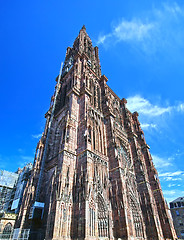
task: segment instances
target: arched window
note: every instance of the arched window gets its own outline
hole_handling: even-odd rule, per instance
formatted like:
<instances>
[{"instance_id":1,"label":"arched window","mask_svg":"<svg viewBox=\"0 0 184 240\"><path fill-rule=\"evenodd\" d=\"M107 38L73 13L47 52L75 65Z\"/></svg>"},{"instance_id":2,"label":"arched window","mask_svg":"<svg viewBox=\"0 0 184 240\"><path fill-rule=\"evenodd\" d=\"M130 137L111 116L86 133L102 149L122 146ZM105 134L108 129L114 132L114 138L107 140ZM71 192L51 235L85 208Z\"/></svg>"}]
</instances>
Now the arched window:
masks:
<instances>
[{"instance_id":1,"label":"arched window","mask_svg":"<svg viewBox=\"0 0 184 240\"><path fill-rule=\"evenodd\" d=\"M96 86L94 86L94 106L95 108L97 103L96 98Z\"/></svg>"},{"instance_id":2,"label":"arched window","mask_svg":"<svg viewBox=\"0 0 184 240\"><path fill-rule=\"evenodd\" d=\"M95 151L96 147L96 143L95 140L96 142L95 135L95 127L93 130L93 148Z\"/></svg>"},{"instance_id":3,"label":"arched window","mask_svg":"<svg viewBox=\"0 0 184 240\"><path fill-rule=\"evenodd\" d=\"M69 91L72 87L72 78L69 79L68 89Z\"/></svg>"},{"instance_id":4,"label":"arched window","mask_svg":"<svg viewBox=\"0 0 184 240\"><path fill-rule=\"evenodd\" d=\"M88 130L88 140L91 144L91 127L89 125Z\"/></svg>"},{"instance_id":5,"label":"arched window","mask_svg":"<svg viewBox=\"0 0 184 240\"><path fill-rule=\"evenodd\" d=\"M61 97L61 108L63 108L66 102L66 95L67 89L67 85L65 85L62 90Z\"/></svg>"},{"instance_id":6,"label":"arched window","mask_svg":"<svg viewBox=\"0 0 184 240\"><path fill-rule=\"evenodd\" d=\"M77 84L77 77L74 77L74 86L78 85Z\"/></svg>"},{"instance_id":7,"label":"arched window","mask_svg":"<svg viewBox=\"0 0 184 240\"><path fill-rule=\"evenodd\" d=\"M96 150L99 151L99 133L97 125L96 127L96 131L95 129L96 137Z\"/></svg>"},{"instance_id":8,"label":"arched window","mask_svg":"<svg viewBox=\"0 0 184 240\"><path fill-rule=\"evenodd\" d=\"M4 230L3 229L3 234L2 238L5 239L10 239L13 232L13 227L11 223L7 223L9 224L6 224Z\"/></svg>"},{"instance_id":9,"label":"arched window","mask_svg":"<svg viewBox=\"0 0 184 240\"><path fill-rule=\"evenodd\" d=\"M70 136L70 127L68 125L66 135L66 140L68 143Z\"/></svg>"},{"instance_id":10,"label":"arched window","mask_svg":"<svg viewBox=\"0 0 184 240\"><path fill-rule=\"evenodd\" d=\"M100 90L98 86L97 90L98 102L98 108L100 108Z\"/></svg>"},{"instance_id":11,"label":"arched window","mask_svg":"<svg viewBox=\"0 0 184 240\"><path fill-rule=\"evenodd\" d=\"M93 208L89 208L90 212L90 236L95 236L95 209Z\"/></svg>"},{"instance_id":12,"label":"arched window","mask_svg":"<svg viewBox=\"0 0 184 240\"><path fill-rule=\"evenodd\" d=\"M84 38L84 50L86 53L86 38Z\"/></svg>"},{"instance_id":13,"label":"arched window","mask_svg":"<svg viewBox=\"0 0 184 240\"><path fill-rule=\"evenodd\" d=\"M127 153L126 152L123 146L121 144L120 151L122 159L123 160L128 161Z\"/></svg>"},{"instance_id":14,"label":"arched window","mask_svg":"<svg viewBox=\"0 0 184 240\"><path fill-rule=\"evenodd\" d=\"M102 152L102 137L100 127L99 128L99 151Z\"/></svg>"},{"instance_id":15,"label":"arched window","mask_svg":"<svg viewBox=\"0 0 184 240\"><path fill-rule=\"evenodd\" d=\"M90 79L89 82L89 89L92 90L92 79Z\"/></svg>"},{"instance_id":16,"label":"arched window","mask_svg":"<svg viewBox=\"0 0 184 240\"><path fill-rule=\"evenodd\" d=\"M60 140L61 138L61 131L62 133L61 128L62 127L58 126L55 132L54 139L54 150L51 157L53 157L57 155L59 151Z\"/></svg>"},{"instance_id":17,"label":"arched window","mask_svg":"<svg viewBox=\"0 0 184 240\"><path fill-rule=\"evenodd\" d=\"M136 235L136 237L143 237L143 230L142 221L141 217L137 208L137 204L135 200L134 201L132 197L130 197L130 205L132 213L134 226Z\"/></svg>"},{"instance_id":18,"label":"arched window","mask_svg":"<svg viewBox=\"0 0 184 240\"><path fill-rule=\"evenodd\" d=\"M66 129L67 128L64 128L63 133L62 139L62 143L66 142L65 141Z\"/></svg>"},{"instance_id":19,"label":"arched window","mask_svg":"<svg viewBox=\"0 0 184 240\"><path fill-rule=\"evenodd\" d=\"M101 194L98 194L98 237L108 237L108 214L103 197L102 198Z\"/></svg>"},{"instance_id":20,"label":"arched window","mask_svg":"<svg viewBox=\"0 0 184 240\"><path fill-rule=\"evenodd\" d=\"M89 81L87 76L86 79L85 85L88 89L89 87Z\"/></svg>"},{"instance_id":21,"label":"arched window","mask_svg":"<svg viewBox=\"0 0 184 240\"><path fill-rule=\"evenodd\" d=\"M120 148L120 154L121 160L123 163L123 165L127 165L130 166L131 162L130 157L129 157L125 148L121 143Z\"/></svg>"}]
</instances>

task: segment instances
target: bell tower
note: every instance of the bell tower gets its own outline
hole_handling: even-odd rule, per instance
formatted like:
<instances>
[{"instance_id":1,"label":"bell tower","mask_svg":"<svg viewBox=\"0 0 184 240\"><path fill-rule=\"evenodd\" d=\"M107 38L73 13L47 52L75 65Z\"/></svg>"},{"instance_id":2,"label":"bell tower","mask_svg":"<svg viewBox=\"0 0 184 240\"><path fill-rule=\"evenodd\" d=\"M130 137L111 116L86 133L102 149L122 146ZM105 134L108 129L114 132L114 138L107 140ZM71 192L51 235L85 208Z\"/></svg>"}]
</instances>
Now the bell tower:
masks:
<instances>
[{"instance_id":1,"label":"bell tower","mask_svg":"<svg viewBox=\"0 0 184 240\"><path fill-rule=\"evenodd\" d=\"M23 201L16 225L16 230L20 235L24 229L29 233L29 239L62 240L78 239L92 240L97 239L110 240L114 239L141 240L154 240L175 239L176 235L162 193L157 175L139 122L137 113L131 113L126 107L126 100L118 97L107 84L108 79L105 75L101 75L101 70L97 47L93 46L90 38L86 32L85 26L83 26L74 42L73 47L67 47L65 59L61 73L56 79L57 85L55 92L51 99L50 107L46 115L46 123L44 133L37 146L33 170L24 193Z\"/></svg>"}]
</instances>

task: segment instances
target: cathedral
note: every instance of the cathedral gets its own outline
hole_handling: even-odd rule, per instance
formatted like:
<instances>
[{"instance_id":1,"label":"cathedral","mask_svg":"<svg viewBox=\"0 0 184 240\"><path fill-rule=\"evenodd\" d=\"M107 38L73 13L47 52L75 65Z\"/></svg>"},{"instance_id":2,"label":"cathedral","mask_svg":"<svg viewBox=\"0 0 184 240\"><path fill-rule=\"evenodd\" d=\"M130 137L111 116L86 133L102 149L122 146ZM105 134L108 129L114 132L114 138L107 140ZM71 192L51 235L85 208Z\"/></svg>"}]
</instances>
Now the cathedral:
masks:
<instances>
[{"instance_id":1,"label":"cathedral","mask_svg":"<svg viewBox=\"0 0 184 240\"><path fill-rule=\"evenodd\" d=\"M33 170L24 192L21 208L16 223L14 233L14 239L19 239L18 236L26 236L25 239L36 240L95 240L99 239L104 240L162 240L177 239L169 209L164 199L157 173L140 125L137 112L131 113L126 106L127 101L118 97L107 84L108 79L105 75L101 75L101 71L98 48L93 46L91 40L83 26L74 42L73 47L68 47L62 70L56 80L55 92L51 99L50 108L45 115L46 119L45 130L37 146L36 151Z\"/></svg>"}]
</instances>

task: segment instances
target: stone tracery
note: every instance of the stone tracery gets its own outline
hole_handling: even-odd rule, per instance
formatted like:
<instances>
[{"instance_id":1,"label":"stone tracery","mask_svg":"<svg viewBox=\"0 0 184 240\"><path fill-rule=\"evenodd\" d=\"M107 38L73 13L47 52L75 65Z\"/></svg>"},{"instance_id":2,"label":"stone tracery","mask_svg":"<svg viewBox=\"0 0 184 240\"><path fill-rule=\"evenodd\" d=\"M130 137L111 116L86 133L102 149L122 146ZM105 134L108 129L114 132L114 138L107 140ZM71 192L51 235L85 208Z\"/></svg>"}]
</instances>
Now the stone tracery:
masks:
<instances>
[{"instance_id":1,"label":"stone tracery","mask_svg":"<svg viewBox=\"0 0 184 240\"><path fill-rule=\"evenodd\" d=\"M108 232L109 230L108 231L109 226L108 221L108 212L107 208L105 204L105 202L101 194L99 192L97 196L98 210L98 236L101 237L108 237Z\"/></svg>"}]
</instances>

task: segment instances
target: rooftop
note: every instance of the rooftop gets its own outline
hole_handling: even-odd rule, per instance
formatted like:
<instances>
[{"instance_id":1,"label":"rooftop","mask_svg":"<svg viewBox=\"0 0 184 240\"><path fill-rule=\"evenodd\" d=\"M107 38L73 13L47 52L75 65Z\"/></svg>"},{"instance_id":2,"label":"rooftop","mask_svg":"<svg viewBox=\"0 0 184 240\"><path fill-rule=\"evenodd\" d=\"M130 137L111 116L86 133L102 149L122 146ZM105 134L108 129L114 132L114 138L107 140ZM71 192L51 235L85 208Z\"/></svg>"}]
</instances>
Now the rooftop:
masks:
<instances>
[{"instance_id":1,"label":"rooftop","mask_svg":"<svg viewBox=\"0 0 184 240\"><path fill-rule=\"evenodd\" d=\"M184 201L184 197L180 197L176 199L171 202L172 203L174 203Z\"/></svg>"}]
</instances>

